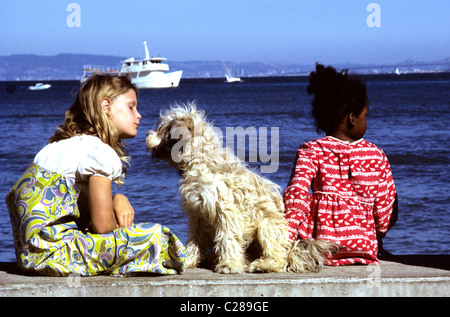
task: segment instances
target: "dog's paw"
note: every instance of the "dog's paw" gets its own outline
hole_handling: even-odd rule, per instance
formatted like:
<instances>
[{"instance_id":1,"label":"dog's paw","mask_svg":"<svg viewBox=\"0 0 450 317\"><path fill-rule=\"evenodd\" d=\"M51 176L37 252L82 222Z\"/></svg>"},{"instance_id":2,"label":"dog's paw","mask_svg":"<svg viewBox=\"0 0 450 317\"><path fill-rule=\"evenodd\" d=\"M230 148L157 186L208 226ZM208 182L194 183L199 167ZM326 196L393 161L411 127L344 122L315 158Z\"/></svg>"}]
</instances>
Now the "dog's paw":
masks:
<instances>
[{"instance_id":1,"label":"dog's paw","mask_svg":"<svg viewBox=\"0 0 450 317\"><path fill-rule=\"evenodd\" d=\"M244 273L244 267L241 265L235 265L223 264L219 264L215 266L214 271L214 272L224 274L237 274Z\"/></svg>"},{"instance_id":2,"label":"dog's paw","mask_svg":"<svg viewBox=\"0 0 450 317\"><path fill-rule=\"evenodd\" d=\"M192 262L191 263L187 262L186 261L184 267L187 268L196 268L197 266L197 264Z\"/></svg>"},{"instance_id":3,"label":"dog's paw","mask_svg":"<svg viewBox=\"0 0 450 317\"><path fill-rule=\"evenodd\" d=\"M197 258L189 256L188 256L185 261L185 268L193 268L197 267L198 263L199 262Z\"/></svg>"},{"instance_id":4,"label":"dog's paw","mask_svg":"<svg viewBox=\"0 0 450 317\"><path fill-rule=\"evenodd\" d=\"M252 273L258 273L279 272L283 272L285 271L283 263L276 261L272 259L257 259L250 264L249 268L249 272Z\"/></svg>"}]
</instances>

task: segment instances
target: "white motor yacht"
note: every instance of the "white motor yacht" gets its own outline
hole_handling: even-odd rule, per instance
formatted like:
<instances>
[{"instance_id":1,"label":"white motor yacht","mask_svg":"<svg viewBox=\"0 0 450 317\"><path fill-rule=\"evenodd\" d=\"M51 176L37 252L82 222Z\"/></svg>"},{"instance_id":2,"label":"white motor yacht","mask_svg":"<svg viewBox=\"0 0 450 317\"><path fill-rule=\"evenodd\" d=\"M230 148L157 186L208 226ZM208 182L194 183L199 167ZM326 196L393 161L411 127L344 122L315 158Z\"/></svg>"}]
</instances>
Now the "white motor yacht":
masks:
<instances>
[{"instance_id":1,"label":"white motor yacht","mask_svg":"<svg viewBox=\"0 0 450 317\"><path fill-rule=\"evenodd\" d=\"M182 75L182 71L169 72L169 65L163 62L168 59L161 57L150 57L150 56L146 41L144 41L145 51L145 59L135 59L132 57L124 60L120 69L108 67L89 65L85 65L83 69L84 71L81 82L83 82L95 73L103 73L129 76L138 89L174 88L178 87Z\"/></svg>"}]
</instances>

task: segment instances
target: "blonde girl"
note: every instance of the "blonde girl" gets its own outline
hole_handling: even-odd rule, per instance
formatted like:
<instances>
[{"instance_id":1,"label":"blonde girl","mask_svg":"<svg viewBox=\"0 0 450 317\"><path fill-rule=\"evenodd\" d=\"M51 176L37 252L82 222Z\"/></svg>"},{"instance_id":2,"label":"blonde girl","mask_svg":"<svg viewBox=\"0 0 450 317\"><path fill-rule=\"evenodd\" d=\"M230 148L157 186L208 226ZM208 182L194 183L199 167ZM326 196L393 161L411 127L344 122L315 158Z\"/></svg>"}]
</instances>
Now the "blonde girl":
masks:
<instances>
[{"instance_id":1,"label":"blonde girl","mask_svg":"<svg viewBox=\"0 0 450 317\"><path fill-rule=\"evenodd\" d=\"M122 184L129 158L125 140L136 136L141 117L137 109L137 89L126 76L94 75L82 85L74 103L66 112L64 122L59 126L47 145L36 155L32 163L7 195L7 203L11 218L18 266L25 271L48 275L69 275L74 273L86 276L101 274L128 276L136 272L171 274L184 271L185 247L169 229L158 224L148 223L134 224L134 211L127 197L120 194L112 195L112 183Z\"/></svg>"}]
</instances>

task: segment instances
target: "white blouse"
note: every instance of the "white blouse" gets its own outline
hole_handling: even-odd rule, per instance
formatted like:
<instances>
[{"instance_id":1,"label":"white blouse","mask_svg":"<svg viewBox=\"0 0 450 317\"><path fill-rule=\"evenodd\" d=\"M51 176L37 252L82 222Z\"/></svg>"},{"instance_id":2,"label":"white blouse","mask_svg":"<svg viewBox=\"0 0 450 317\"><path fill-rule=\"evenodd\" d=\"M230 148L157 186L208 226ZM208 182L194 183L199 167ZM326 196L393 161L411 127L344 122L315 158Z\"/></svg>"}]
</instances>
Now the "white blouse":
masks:
<instances>
[{"instance_id":1,"label":"white blouse","mask_svg":"<svg viewBox=\"0 0 450 317\"><path fill-rule=\"evenodd\" d=\"M122 172L122 164L118 155L110 146L104 143L97 137L89 135L79 135L63 140L47 144L34 158L34 163L47 170L75 179L77 185L84 185L90 176L100 176L105 177L113 181L120 177Z\"/></svg>"}]
</instances>

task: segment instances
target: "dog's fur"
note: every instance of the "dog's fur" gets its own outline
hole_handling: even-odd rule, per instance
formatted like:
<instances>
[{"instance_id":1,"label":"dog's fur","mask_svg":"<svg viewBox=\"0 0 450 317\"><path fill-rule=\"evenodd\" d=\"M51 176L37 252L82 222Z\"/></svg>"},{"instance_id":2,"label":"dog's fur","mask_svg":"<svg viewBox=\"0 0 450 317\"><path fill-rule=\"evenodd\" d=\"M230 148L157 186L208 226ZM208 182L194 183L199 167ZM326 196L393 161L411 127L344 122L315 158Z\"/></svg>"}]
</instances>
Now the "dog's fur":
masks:
<instances>
[{"instance_id":1,"label":"dog's fur","mask_svg":"<svg viewBox=\"0 0 450 317\"><path fill-rule=\"evenodd\" d=\"M155 130L147 132L146 145L155 160L164 160L177 169L181 175L180 192L182 200L182 206L188 218L189 229L187 247L189 253L185 267L196 267L202 262L210 261L215 264L214 271L222 273L263 272L317 272L322 267L325 255L334 248L334 244L324 241L300 240L295 242L289 241L287 222L285 218L284 205L279 186L249 170L236 156L221 146L221 142L210 123L206 121L204 111L197 111L194 102L183 106L176 105L161 114ZM251 244L254 251L253 262L248 262L252 255L246 251Z\"/></svg>"}]
</instances>

